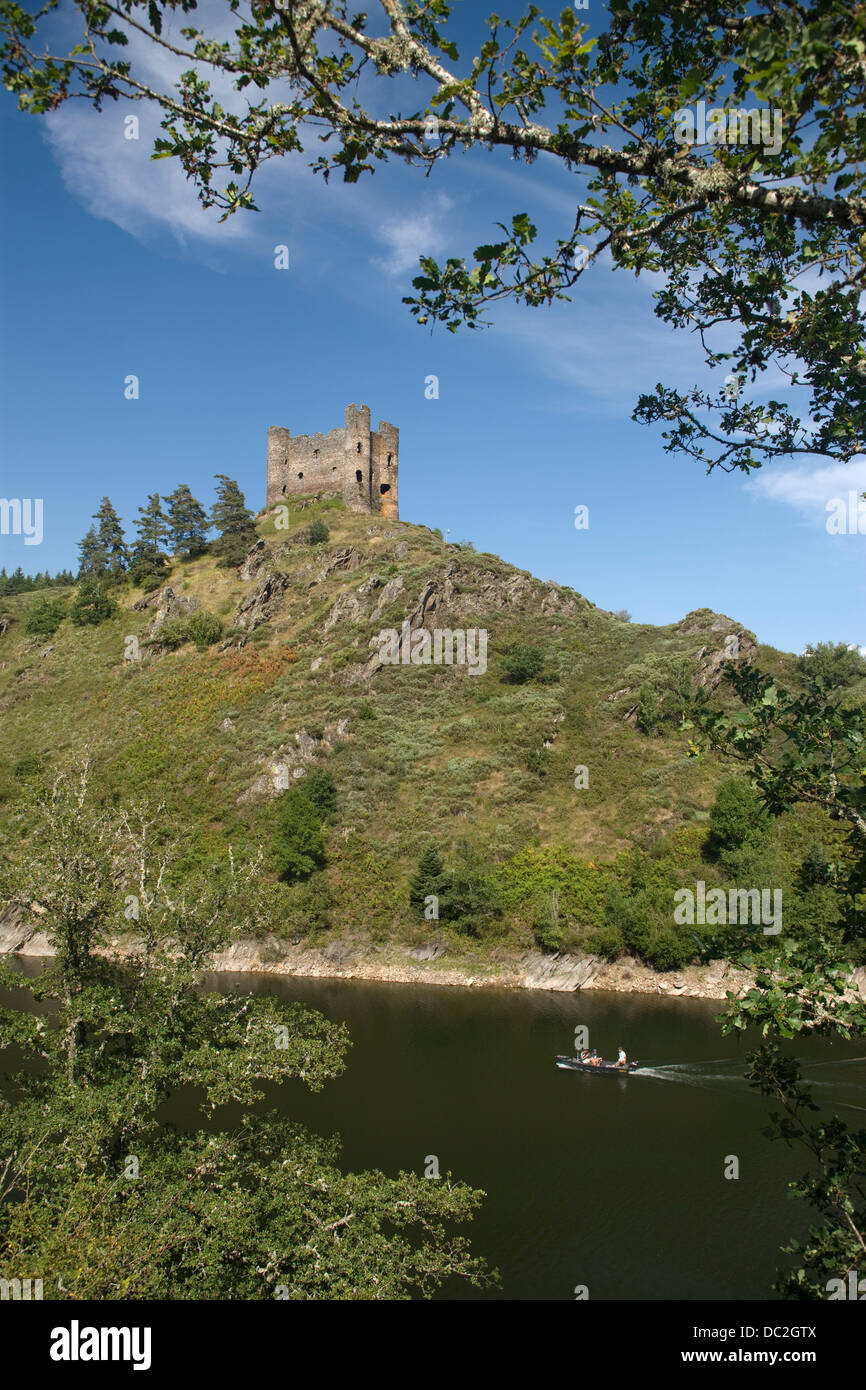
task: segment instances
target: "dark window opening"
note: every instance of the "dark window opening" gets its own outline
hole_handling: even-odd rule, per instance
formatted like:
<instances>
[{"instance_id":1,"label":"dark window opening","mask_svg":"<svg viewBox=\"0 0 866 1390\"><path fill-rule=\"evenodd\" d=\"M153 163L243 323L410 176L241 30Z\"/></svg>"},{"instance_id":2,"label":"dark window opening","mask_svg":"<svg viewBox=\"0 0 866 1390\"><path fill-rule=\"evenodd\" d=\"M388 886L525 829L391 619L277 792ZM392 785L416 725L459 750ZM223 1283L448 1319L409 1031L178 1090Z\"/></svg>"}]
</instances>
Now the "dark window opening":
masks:
<instances>
[{"instance_id":1,"label":"dark window opening","mask_svg":"<svg viewBox=\"0 0 866 1390\"><path fill-rule=\"evenodd\" d=\"M314 449L313 454L314 458L318 458L319 456L319 449Z\"/></svg>"},{"instance_id":2,"label":"dark window opening","mask_svg":"<svg viewBox=\"0 0 866 1390\"><path fill-rule=\"evenodd\" d=\"M393 455L390 453L388 453L387 458L387 465L390 466L392 462Z\"/></svg>"},{"instance_id":3,"label":"dark window opening","mask_svg":"<svg viewBox=\"0 0 866 1390\"><path fill-rule=\"evenodd\" d=\"M356 470L356 479L359 484L363 482L362 470Z\"/></svg>"},{"instance_id":4,"label":"dark window opening","mask_svg":"<svg viewBox=\"0 0 866 1390\"><path fill-rule=\"evenodd\" d=\"M380 494L384 494L388 493L391 489L389 484L385 483L380 485Z\"/></svg>"},{"instance_id":5,"label":"dark window opening","mask_svg":"<svg viewBox=\"0 0 866 1390\"><path fill-rule=\"evenodd\" d=\"M357 453L360 454L362 449L362 446L360 440L357 444Z\"/></svg>"},{"instance_id":6,"label":"dark window opening","mask_svg":"<svg viewBox=\"0 0 866 1390\"><path fill-rule=\"evenodd\" d=\"M286 491L286 485L284 484L281 489L283 494L285 495Z\"/></svg>"},{"instance_id":7,"label":"dark window opening","mask_svg":"<svg viewBox=\"0 0 866 1390\"><path fill-rule=\"evenodd\" d=\"M299 472L297 476L300 481L303 477L303 472Z\"/></svg>"}]
</instances>

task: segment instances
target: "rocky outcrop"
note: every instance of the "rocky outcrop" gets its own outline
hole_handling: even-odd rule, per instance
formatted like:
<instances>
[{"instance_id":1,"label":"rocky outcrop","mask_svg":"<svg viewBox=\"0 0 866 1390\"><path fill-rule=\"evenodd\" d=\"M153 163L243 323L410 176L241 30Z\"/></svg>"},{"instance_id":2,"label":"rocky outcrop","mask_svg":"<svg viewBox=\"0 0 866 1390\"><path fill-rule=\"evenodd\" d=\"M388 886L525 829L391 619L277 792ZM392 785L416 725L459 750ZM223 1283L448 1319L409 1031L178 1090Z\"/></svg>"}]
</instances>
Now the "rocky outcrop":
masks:
<instances>
[{"instance_id":1,"label":"rocky outcrop","mask_svg":"<svg viewBox=\"0 0 866 1390\"><path fill-rule=\"evenodd\" d=\"M711 692L717 688L725 675L725 668L742 661L751 661L757 656L757 646L750 634L744 630L735 628L726 635L726 645L719 649L708 646L701 647L697 655L701 668L693 680L693 685Z\"/></svg>"},{"instance_id":2,"label":"rocky outcrop","mask_svg":"<svg viewBox=\"0 0 866 1390\"><path fill-rule=\"evenodd\" d=\"M33 904L29 915L20 905L8 906L0 911L0 954L18 954L35 957L40 957L52 954L52 949L46 934L40 930L39 917L42 911L37 904Z\"/></svg>"},{"instance_id":3,"label":"rocky outcrop","mask_svg":"<svg viewBox=\"0 0 866 1390\"><path fill-rule=\"evenodd\" d=\"M415 605L403 621L408 623L410 632L425 626L425 620L435 614L440 603L440 595L436 579L427 582L423 588ZM373 653L362 669L362 674L368 677L375 675L383 666L380 656L381 648ZM374 637L371 644L376 642ZM399 629L402 631L402 622Z\"/></svg>"},{"instance_id":4,"label":"rocky outcrop","mask_svg":"<svg viewBox=\"0 0 866 1390\"><path fill-rule=\"evenodd\" d=\"M283 608L289 583L288 575L279 571L275 571L266 577L253 592L240 602L233 619L233 626L250 632L272 618Z\"/></svg>"},{"instance_id":5,"label":"rocky outcrop","mask_svg":"<svg viewBox=\"0 0 866 1390\"><path fill-rule=\"evenodd\" d=\"M335 602L323 625L322 631L323 635L329 633L337 624L349 622L354 625L363 621L366 617L366 609L359 601L355 594L350 593L340 595Z\"/></svg>"},{"instance_id":6,"label":"rocky outcrop","mask_svg":"<svg viewBox=\"0 0 866 1390\"><path fill-rule=\"evenodd\" d=\"M245 582L251 582L259 574L267 559L267 547L264 538L259 538L251 548L239 570L239 578Z\"/></svg>"},{"instance_id":7,"label":"rocky outcrop","mask_svg":"<svg viewBox=\"0 0 866 1390\"><path fill-rule=\"evenodd\" d=\"M327 556L318 576L318 582L322 582L333 573L346 570L353 570L359 568L363 562L361 555L352 545L342 550Z\"/></svg>"},{"instance_id":8,"label":"rocky outcrop","mask_svg":"<svg viewBox=\"0 0 866 1390\"><path fill-rule=\"evenodd\" d=\"M302 779L310 766L320 753L332 751L340 742L349 737L348 719L344 718L326 724L320 736L313 736L304 728L296 732L292 742L282 744L270 754L257 759L258 764L264 769L246 790L237 797L237 804L242 805L277 795Z\"/></svg>"},{"instance_id":9,"label":"rocky outcrop","mask_svg":"<svg viewBox=\"0 0 866 1390\"><path fill-rule=\"evenodd\" d=\"M166 586L152 594L147 595L133 605L134 609L141 611L156 610L148 632L147 641L153 651L159 652L159 631L168 620L189 615L201 607L199 599L176 593L170 586Z\"/></svg>"}]
</instances>

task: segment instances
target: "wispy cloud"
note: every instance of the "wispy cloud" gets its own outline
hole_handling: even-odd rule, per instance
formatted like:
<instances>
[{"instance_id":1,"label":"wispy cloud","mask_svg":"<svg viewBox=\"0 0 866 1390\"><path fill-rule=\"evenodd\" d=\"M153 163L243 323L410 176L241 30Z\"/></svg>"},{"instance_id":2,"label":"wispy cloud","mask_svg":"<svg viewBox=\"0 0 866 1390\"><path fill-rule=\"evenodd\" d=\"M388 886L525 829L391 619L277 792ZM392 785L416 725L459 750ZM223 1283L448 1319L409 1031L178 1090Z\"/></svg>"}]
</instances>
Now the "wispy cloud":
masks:
<instances>
[{"instance_id":1,"label":"wispy cloud","mask_svg":"<svg viewBox=\"0 0 866 1390\"><path fill-rule=\"evenodd\" d=\"M408 270L417 268L419 257L424 254L437 254L445 243L446 222L454 204L452 199L443 193L437 193L428 203L426 210L393 216L377 222L371 229L387 252L385 257L376 258L375 264L393 276L404 275Z\"/></svg>"},{"instance_id":2,"label":"wispy cloud","mask_svg":"<svg viewBox=\"0 0 866 1390\"><path fill-rule=\"evenodd\" d=\"M848 464L834 464L812 468L804 467L781 468L776 465L750 479L744 486L760 497L789 506L797 510L805 517L824 526L827 516L827 504L834 498L847 499L849 492L854 491L859 495L866 491L866 458L859 458Z\"/></svg>"},{"instance_id":3,"label":"wispy cloud","mask_svg":"<svg viewBox=\"0 0 866 1390\"><path fill-rule=\"evenodd\" d=\"M47 122L47 138L58 164L64 184L91 215L107 220L141 240L166 230L183 246L195 239L216 244L237 243L252 236L252 226L236 217L221 225L216 212L203 209L177 160L151 160L151 150L158 127L157 115L132 103L119 105L110 112L97 113L80 107L63 111ZM126 138L125 117L134 115L139 122L139 138Z\"/></svg>"}]
</instances>

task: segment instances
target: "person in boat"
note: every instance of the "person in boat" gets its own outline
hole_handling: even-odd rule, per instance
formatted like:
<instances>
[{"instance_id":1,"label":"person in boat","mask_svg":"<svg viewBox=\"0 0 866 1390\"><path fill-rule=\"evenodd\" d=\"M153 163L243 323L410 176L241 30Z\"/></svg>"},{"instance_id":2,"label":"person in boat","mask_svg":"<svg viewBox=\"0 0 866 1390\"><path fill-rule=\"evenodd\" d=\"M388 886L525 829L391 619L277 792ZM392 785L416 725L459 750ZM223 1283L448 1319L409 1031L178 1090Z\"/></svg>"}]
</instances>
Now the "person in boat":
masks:
<instances>
[{"instance_id":1,"label":"person in boat","mask_svg":"<svg viewBox=\"0 0 866 1390\"><path fill-rule=\"evenodd\" d=\"M596 1049L593 1049L592 1053L588 1060L589 1060L590 1065L599 1066L602 1064L602 1059L599 1055Z\"/></svg>"},{"instance_id":2,"label":"person in boat","mask_svg":"<svg viewBox=\"0 0 866 1390\"><path fill-rule=\"evenodd\" d=\"M619 1045L618 1052L617 1067L626 1068L628 1064L627 1061L627 1056L625 1050Z\"/></svg>"}]
</instances>

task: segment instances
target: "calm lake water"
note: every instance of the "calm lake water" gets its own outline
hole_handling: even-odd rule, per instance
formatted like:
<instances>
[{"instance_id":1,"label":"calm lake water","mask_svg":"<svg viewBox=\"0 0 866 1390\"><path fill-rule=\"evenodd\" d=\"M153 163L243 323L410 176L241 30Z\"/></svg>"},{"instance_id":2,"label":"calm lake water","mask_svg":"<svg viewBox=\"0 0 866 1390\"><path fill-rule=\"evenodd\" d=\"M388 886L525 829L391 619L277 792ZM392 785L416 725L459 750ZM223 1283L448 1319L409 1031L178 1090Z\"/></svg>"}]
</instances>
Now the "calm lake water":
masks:
<instances>
[{"instance_id":1,"label":"calm lake water","mask_svg":"<svg viewBox=\"0 0 866 1390\"><path fill-rule=\"evenodd\" d=\"M353 1042L344 1075L313 1096L297 1082L272 1090L267 1100L319 1132L341 1134L346 1167L424 1171L428 1156L436 1155L441 1171L485 1190L487 1198L471 1229L474 1248L500 1270L502 1289L484 1293L453 1286L440 1295L453 1298L574 1299L576 1285L587 1285L590 1299L770 1299L780 1245L809 1225L809 1211L786 1198L785 1182L808 1168L806 1155L762 1137L770 1105L752 1092L742 1078L745 1044L719 1036L716 1002L596 993L580 994L468 989L222 975L208 977L207 986L264 993L303 1002L348 1025ZM797 1046L820 1103L852 1124L862 1124L866 1110L866 1062L863 1045L817 1041ZM612 1059L619 1043L653 1073L626 1077L572 1073L554 1067L554 1055L572 1052L575 1024L588 1026L591 1045ZM165 1116L182 1125L193 1119L188 1096L178 1095ZM739 1157L739 1180L724 1179L728 1155Z\"/></svg>"}]
</instances>

